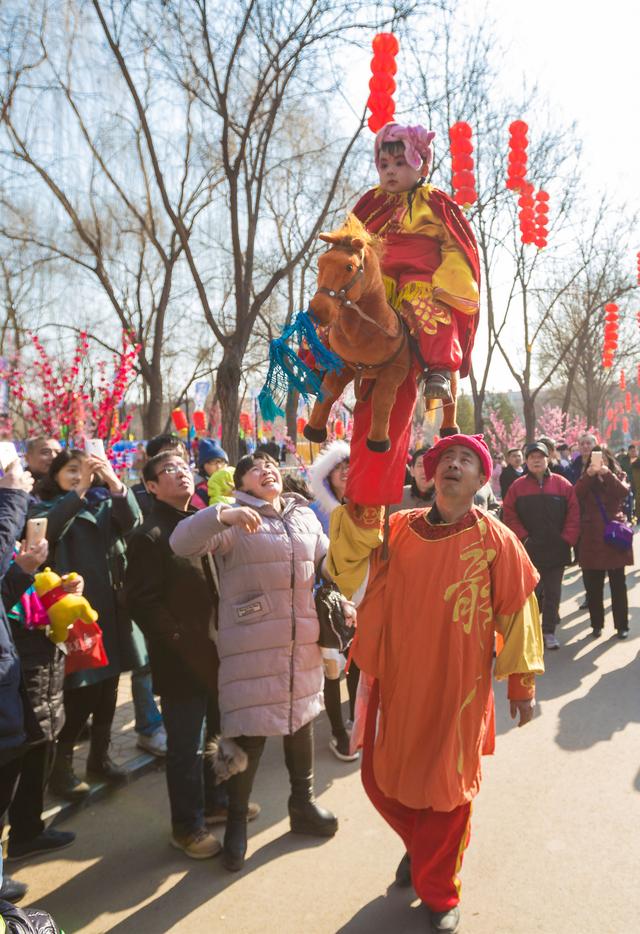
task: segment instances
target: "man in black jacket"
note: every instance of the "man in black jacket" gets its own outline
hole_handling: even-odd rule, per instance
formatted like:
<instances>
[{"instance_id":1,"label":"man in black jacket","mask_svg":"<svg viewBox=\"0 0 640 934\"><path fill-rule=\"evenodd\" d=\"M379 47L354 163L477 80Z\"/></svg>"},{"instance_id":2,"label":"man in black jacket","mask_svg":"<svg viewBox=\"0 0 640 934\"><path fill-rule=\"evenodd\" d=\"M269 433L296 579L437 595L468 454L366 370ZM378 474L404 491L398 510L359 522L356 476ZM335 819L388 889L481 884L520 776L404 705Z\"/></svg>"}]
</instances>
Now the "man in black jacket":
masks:
<instances>
[{"instance_id":1,"label":"man in black jacket","mask_svg":"<svg viewBox=\"0 0 640 934\"><path fill-rule=\"evenodd\" d=\"M193 858L207 858L219 852L220 844L206 828L206 823L215 823L220 806L216 800L212 774L203 765L200 744L203 725L206 721L208 734L218 733L217 682L218 659L215 644L215 591L207 558L193 561L175 556L169 545L169 538L175 527L190 511L189 503L194 491L194 481L188 465L177 451L165 451L151 458L144 467L144 482L154 500L151 512L129 543L126 591L130 611L147 638L154 689L160 697L167 738L167 777L172 823L172 844Z\"/></svg>"},{"instance_id":2,"label":"man in black jacket","mask_svg":"<svg viewBox=\"0 0 640 934\"><path fill-rule=\"evenodd\" d=\"M523 459L522 451L518 448L512 448L507 453L507 465L500 474L499 480L502 499L504 500L510 486L515 480L523 476L524 472Z\"/></svg>"}]
</instances>

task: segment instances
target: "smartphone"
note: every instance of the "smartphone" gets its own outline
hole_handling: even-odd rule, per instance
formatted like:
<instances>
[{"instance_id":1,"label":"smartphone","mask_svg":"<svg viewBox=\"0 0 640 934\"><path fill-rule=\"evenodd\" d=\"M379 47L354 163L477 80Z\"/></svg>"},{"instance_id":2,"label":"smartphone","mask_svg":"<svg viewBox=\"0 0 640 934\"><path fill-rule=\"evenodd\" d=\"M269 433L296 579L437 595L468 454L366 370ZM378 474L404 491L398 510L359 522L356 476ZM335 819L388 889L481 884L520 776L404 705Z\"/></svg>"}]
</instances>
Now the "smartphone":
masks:
<instances>
[{"instance_id":1,"label":"smartphone","mask_svg":"<svg viewBox=\"0 0 640 934\"><path fill-rule=\"evenodd\" d=\"M27 521L26 532L26 542L28 547L30 547L38 544L45 539L47 528L47 517L42 517L40 518L32 518Z\"/></svg>"},{"instance_id":2,"label":"smartphone","mask_svg":"<svg viewBox=\"0 0 640 934\"><path fill-rule=\"evenodd\" d=\"M85 451L87 455L99 457L105 459L105 451L103 439L87 439L85 445Z\"/></svg>"},{"instance_id":3,"label":"smartphone","mask_svg":"<svg viewBox=\"0 0 640 934\"><path fill-rule=\"evenodd\" d=\"M600 469L603 464L603 458L602 451L596 450L591 451L591 465L596 469Z\"/></svg>"},{"instance_id":4,"label":"smartphone","mask_svg":"<svg viewBox=\"0 0 640 934\"><path fill-rule=\"evenodd\" d=\"M3 476L7 468L19 458L16 448L13 442L5 441L0 441L0 470Z\"/></svg>"}]
</instances>

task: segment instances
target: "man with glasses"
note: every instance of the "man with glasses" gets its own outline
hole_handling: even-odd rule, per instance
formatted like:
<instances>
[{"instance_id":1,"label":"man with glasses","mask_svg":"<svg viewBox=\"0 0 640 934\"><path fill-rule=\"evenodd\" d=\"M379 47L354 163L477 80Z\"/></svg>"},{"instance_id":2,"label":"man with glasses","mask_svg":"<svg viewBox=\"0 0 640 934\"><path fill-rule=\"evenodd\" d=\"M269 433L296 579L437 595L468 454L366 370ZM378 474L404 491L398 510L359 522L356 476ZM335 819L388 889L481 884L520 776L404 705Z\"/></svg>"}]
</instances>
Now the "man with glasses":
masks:
<instances>
[{"instance_id":1,"label":"man with glasses","mask_svg":"<svg viewBox=\"0 0 640 934\"><path fill-rule=\"evenodd\" d=\"M214 856L220 851L220 843L207 828L207 815L214 822L221 808L211 774L206 770L201 750L201 738L205 722L209 733L218 732L217 683L218 659L213 636L215 621L215 591L207 569L200 559L191 560L178 557L169 546L169 538L178 523L192 510L189 504L194 491L194 480L189 466L177 450L167 450L150 458L145 465L143 475L146 487L153 499L152 511L129 543L126 589L130 611L147 638L155 694L159 694L167 737L167 778L172 824L171 844L192 858L202 859ZM210 814L205 815L205 783L207 787L207 808Z\"/></svg>"}]
</instances>

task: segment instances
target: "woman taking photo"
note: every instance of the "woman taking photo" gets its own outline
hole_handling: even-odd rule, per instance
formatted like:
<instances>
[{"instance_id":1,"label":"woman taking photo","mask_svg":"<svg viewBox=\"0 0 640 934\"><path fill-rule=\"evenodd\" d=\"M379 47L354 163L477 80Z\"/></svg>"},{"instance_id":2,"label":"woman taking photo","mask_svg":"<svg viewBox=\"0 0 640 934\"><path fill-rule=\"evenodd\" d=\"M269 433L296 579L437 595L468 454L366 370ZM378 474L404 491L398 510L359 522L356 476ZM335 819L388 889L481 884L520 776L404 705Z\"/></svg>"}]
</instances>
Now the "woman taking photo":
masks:
<instances>
[{"instance_id":1,"label":"woman taking photo","mask_svg":"<svg viewBox=\"0 0 640 934\"><path fill-rule=\"evenodd\" d=\"M228 813L222 861L230 872L243 868L247 845L247 812L252 786L267 736L282 736L291 789L288 805L291 831L329 837L338 830L335 816L315 803L313 795L313 721L322 708L323 669L313 591L317 571L326 554L328 542L317 519L302 496L283 492L282 478L275 460L263 452L241 458L234 472L236 506L217 504L179 522L169 542L176 553L187 558L213 552L218 572L220 593L218 614L219 694L223 736L233 738L247 755L248 767L228 780Z\"/></svg>"},{"instance_id":2,"label":"woman taking photo","mask_svg":"<svg viewBox=\"0 0 640 934\"><path fill-rule=\"evenodd\" d=\"M118 478L107 459L75 449L65 449L54 458L47 476L40 482L37 491L42 500L31 508L30 517L47 517L47 537L50 549L49 564L60 576L75 571L85 579L84 594L97 613L108 661L106 666L76 672L65 677L64 694L65 723L58 739L56 760L50 782L51 791L63 797L73 799L86 787L73 772L73 749L88 718L92 715L91 741L86 776L116 782L126 779L125 773L114 764L109 756L111 728L116 707L119 673L142 665L145 657L144 638L126 615L122 593L125 567L125 535L140 522L141 513L134 496Z\"/></svg>"},{"instance_id":3,"label":"woman taking photo","mask_svg":"<svg viewBox=\"0 0 640 934\"><path fill-rule=\"evenodd\" d=\"M583 572L592 631L595 638L601 635L604 624L604 610L603 595L605 574L608 575L611 594L613 619L618 638L625 639L628 635L628 604L625 574L625 566L633 564L633 546L623 549L604 541L605 527L612 520L624 521L623 505L628 495L629 487L624 474L611 455L600 447L594 447L586 462L585 469L575 485L575 491L581 507L581 530L578 548L578 560Z\"/></svg>"}]
</instances>

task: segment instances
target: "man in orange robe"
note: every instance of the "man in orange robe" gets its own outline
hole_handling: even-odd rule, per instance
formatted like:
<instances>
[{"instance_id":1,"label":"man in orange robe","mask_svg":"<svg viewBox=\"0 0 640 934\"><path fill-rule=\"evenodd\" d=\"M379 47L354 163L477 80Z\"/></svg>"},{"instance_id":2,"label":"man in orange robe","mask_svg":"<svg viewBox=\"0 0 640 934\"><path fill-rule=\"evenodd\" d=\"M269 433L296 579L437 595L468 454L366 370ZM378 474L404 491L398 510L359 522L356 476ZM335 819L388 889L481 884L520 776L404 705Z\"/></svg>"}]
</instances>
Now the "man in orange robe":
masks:
<instances>
[{"instance_id":1,"label":"man in orange robe","mask_svg":"<svg viewBox=\"0 0 640 934\"><path fill-rule=\"evenodd\" d=\"M473 496L491 475L491 456L481 436L454 435L441 440L424 457L425 476L435 479L436 498L433 507L395 513L390 518L389 555L385 561L380 544L381 509L344 505L332 513L328 568L343 593L358 604L358 628L352 655L372 684L364 730L362 776L364 786L375 807L402 838L407 852L398 870L397 881L412 880L416 892L431 911L431 930L455 932L459 923L459 870L468 840L471 803L480 786L482 754L493 752L494 738L492 675L495 633L502 638L495 668L496 678L508 678L511 712L521 726L533 717L535 675L543 673L542 640L535 587L539 577L520 542L503 524L473 507Z\"/></svg>"}]
</instances>

